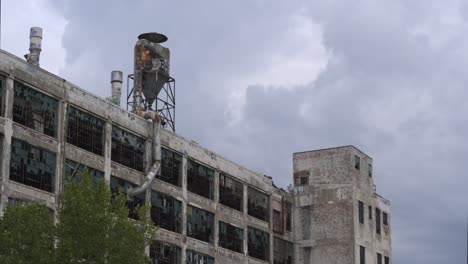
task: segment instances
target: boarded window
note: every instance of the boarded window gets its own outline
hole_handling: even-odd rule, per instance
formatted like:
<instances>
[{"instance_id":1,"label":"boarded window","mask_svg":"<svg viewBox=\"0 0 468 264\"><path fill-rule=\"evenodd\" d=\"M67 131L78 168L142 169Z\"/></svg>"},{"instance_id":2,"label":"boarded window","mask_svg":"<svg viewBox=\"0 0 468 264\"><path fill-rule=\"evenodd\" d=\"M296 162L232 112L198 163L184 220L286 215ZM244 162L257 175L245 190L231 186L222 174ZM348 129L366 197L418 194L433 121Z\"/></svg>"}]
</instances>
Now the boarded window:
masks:
<instances>
[{"instance_id":1,"label":"boarded window","mask_svg":"<svg viewBox=\"0 0 468 264\"><path fill-rule=\"evenodd\" d=\"M181 264L181 248L175 245L170 244L159 241L153 241L150 246L150 253L151 263L160 264Z\"/></svg>"},{"instance_id":2,"label":"boarded window","mask_svg":"<svg viewBox=\"0 0 468 264\"><path fill-rule=\"evenodd\" d=\"M84 149L98 155L103 155L103 139L104 141L103 133L104 121L94 116L81 111L73 107L69 107L68 112L67 140L67 142L76 146Z\"/></svg>"},{"instance_id":3,"label":"boarded window","mask_svg":"<svg viewBox=\"0 0 468 264\"><path fill-rule=\"evenodd\" d=\"M132 219L139 220L139 216L137 210L137 208L144 205L145 203L145 197L146 193L144 192L140 194L135 196L134 196L132 200L128 200L126 201L126 205L129 210L129 214L128 217ZM114 195L120 193L118 192L122 192L125 194L127 194L128 189L136 187L136 185L122 179L112 176L111 177L110 186L111 190Z\"/></svg>"},{"instance_id":4,"label":"boarded window","mask_svg":"<svg viewBox=\"0 0 468 264\"><path fill-rule=\"evenodd\" d=\"M54 185L56 162L56 155L53 153L33 146L25 142L16 139L12 139L11 150L10 173L10 180L14 181L36 188L49 192L54 192Z\"/></svg>"},{"instance_id":5,"label":"boarded window","mask_svg":"<svg viewBox=\"0 0 468 264\"><path fill-rule=\"evenodd\" d=\"M250 227L248 227L248 255L255 258L262 260L268 261L269 259L270 246L269 243L269 234L266 232Z\"/></svg>"},{"instance_id":6,"label":"boarded window","mask_svg":"<svg viewBox=\"0 0 468 264\"><path fill-rule=\"evenodd\" d=\"M283 226L282 215L280 211L274 210L273 211L273 231L277 233L283 233Z\"/></svg>"},{"instance_id":7,"label":"boarded window","mask_svg":"<svg viewBox=\"0 0 468 264\"><path fill-rule=\"evenodd\" d=\"M191 192L200 195L209 199L213 199L214 191L213 193L214 170L193 161L189 159L188 161L187 178L187 189Z\"/></svg>"},{"instance_id":8,"label":"boarded window","mask_svg":"<svg viewBox=\"0 0 468 264\"><path fill-rule=\"evenodd\" d=\"M78 164L77 162L67 159L66 158L64 169L64 177L67 178L71 177L71 176L75 177L81 173L86 169L92 176L93 177L93 181L96 185L99 180L104 180L104 174L103 172L90 167L86 166L82 164Z\"/></svg>"},{"instance_id":9,"label":"boarded window","mask_svg":"<svg viewBox=\"0 0 468 264\"><path fill-rule=\"evenodd\" d=\"M286 230L288 231L292 231L292 204L288 202L285 203L286 213Z\"/></svg>"},{"instance_id":10,"label":"boarded window","mask_svg":"<svg viewBox=\"0 0 468 264\"><path fill-rule=\"evenodd\" d=\"M365 256L365 248L366 247L360 246L360 264L364 264L366 263Z\"/></svg>"},{"instance_id":11,"label":"boarded window","mask_svg":"<svg viewBox=\"0 0 468 264\"><path fill-rule=\"evenodd\" d=\"M390 264L390 260L388 256L385 256L384 261L385 259L384 263L386 264Z\"/></svg>"},{"instance_id":12,"label":"boarded window","mask_svg":"<svg viewBox=\"0 0 468 264\"><path fill-rule=\"evenodd\" d=\"M359 223L364 224L364 206L363 202L359 201L358 202L358 207L359 219Z\"/></svg>"},{"instance_id":13,"label":"boarded window","mask_svg":"<svg viewBox=\"0 0 468 264\"><path fill-rule=\"evenodd\" d=\"M261 220L269 222L269 196L266 194L249 187L248 190L248 214Z\"/></svg>"},{"instance_id":14,"label":"boarded window","mask_svg":"<svg viewBox=\"0 0 468 264\"><path fill-rule=\"evenodd\" d=\"M219 186L219 202L224 205L237 210L242 211L243 207L243 184L239 181L238 181L233 178L228 176L221 172L219 176L220 177Z\"/></svg>"},{"instance_id":15,"label":"boarded window","mask_svg":"<svg viewBox=\"0 0 468 264\"><path fill-rule=\"evenodd\" d=\"M219 224L219 246L234 251L241 253L243 253L243 229L220 221Z\"/></svg>"},{"instance_id":16,"label":"boarded window","mask_svg":"<svg viewBox=\"0 0 468 264\"><path fill-rule=\"evenodd\" d=\"M112 139L111 156L112 160L126 166L139 171L143 171L145 142L144 139L126 131L117 127L113 126L112 129Z\"/></svg>"},{"instance_id":17,"label":"boarded window","mask_svg":"<svg viewBox=\"0 0 468 264\"><path fill-rule=\"evenodd\" d=\"M354 168L358 170L360 170L360 157L356 155L354 157Z\"/></svg>"},{"instance_id":18,"label":"boarded window","mask_svg":"<svg viewBox=\"0 0 468 264\"><path fill-rule=\"evenodd\" d=\"M155 225L161 228L175 232L181 233L182 225L182 206L181 202L173 197L166 194L160 193L152 190L151 195L151 217Z\"/></svg>"},{"instance_id":19,"label":"boarded window","mask_svg":"<svg viewBox=\"0 0 468 264\"><path fill-rule=\"evenodd\" d=\"M187 236L203 241L210 243L213 243L214 231L214 215L210 212L188 205L187 208Z\"/></svg>"},{"instance_id":20,"label":"boarded window","mask_svg":"<svg viewBox=\"0 0 468 264\"><path fill-rule=\"evenodd\" d=\"M376 210L375 216L376 222L376 232L377 234L381 234L381 222L380 220L381 216L381 212L377 207Z\"/></svg>"},{"instance_id":21,"label":"boarded window","mask_svg":"<svg viewBox=\"0 0 468 264\"><path fill-rule=\"evenodd\" d=\"M187 264L214 264L214 258L210 256L194 251L188 250L187 249L186 254Z\"/></svg>"},{"instance_id":22,"label":"boarded window","mask_svg":"<svg viewBox=\"0 0 468 264\"><path fill-rule=\"evenodd\" d=\"M379 253L377 253L377 264L382 264L382 255Z\"/></svg>"},{"instance_id":23,"label":"boarded window","mask_svg":"<svg viewBox=\"0 0 468 264\"><path fill-rule=\"evenodd\" d=\"M14 82L14 89L13 112L13 121L40 132L53 137L56 137L57 133L57 122L58 100L44 94L26 86L18 82Z\"/></svg>"},{"instance_id":24,"label":"boarded window","mask_svg":"<svg viewBox=\"0 0 468 264\"><path fill-rule=\"evenodd\" d=\"M182 156L176 153L165 148L161 148L161 168L160 173L155 177L161 180L179 187L183 186L182 185Z\"/></svg>"},{"instance_id":25,"label":"boarded window","mask_svg":"<svg viewBox=\"0 0 468 264\"><path fill-rule=\"evenodd\" d=\"M383 225L386 225L387 227L388 223L388 214L384 212L382 212L383 218L382 216L383 220L382 218L383 222Z\"/></svg>"},{"instance_id":26,"label":"boarded window","mask_svg":"<svg viewBox=\"0 0 468 264\"><path fill-rule=\"evenodd\" d=\"M292 264L294 263L293 258L294 260L294 248L293 243L287 241L276 237L274 237L274 243L273 264Z\"/></svg>"}]
</instances>

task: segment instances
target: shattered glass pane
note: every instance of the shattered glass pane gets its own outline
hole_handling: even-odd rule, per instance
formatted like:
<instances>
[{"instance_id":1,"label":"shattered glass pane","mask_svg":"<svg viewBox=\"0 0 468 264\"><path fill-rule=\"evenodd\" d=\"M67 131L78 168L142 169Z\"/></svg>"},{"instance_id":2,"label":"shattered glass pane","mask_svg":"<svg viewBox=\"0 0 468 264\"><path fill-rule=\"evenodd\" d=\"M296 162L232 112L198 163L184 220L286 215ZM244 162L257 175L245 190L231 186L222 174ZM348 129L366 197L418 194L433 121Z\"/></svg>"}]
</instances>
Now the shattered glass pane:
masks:
<instances>
[{"instance_id":1,"label":"shattered glass pane","mask_svg":"<svg viewBox=\"0 0 468 264\"><path fill-rule=\"evenodd\" d=\"M179 187L183 186L182 185L182 155L164 148L161 148L161 169L159 173L156 177L161 180Z\"/></svg>"},{"instance_id":2,"label":"shattered glass pane","mask_svg":"<svg viewBox=\"0 0 468 264\"><path fill-rule=\"evenodd\" d=\"M219 174L220 179L219 184L219 202L224 205L237 210L242 211L243 207L243 185L241 182L234 179L222 173Z\"/></svg>"},{"instance_id":3,"label":"shattered glass pane","mask_svg":"<svg viewBox=\"0 0 468 264\"><path fill-rule=\"evenodd\" d=\"M175 245L170 244L159 241L153 241L150 246L150 253L151 263L154 264L181 264L181 248Z\"/></svg>"},{"instance_id":4,"label":"shattered glass pane","mask_svg":"<svg viewBox=\"0 0 468 264\"><path fill-rule=\"evenodd\" d=\"M219 246L234 251L241 253L243 253L243 229L221 221L219 223Z\"/></svg>"},{"instance_id":5,"label":"shattered glass pane","mask_svg":"<svg viewBox=\"0 0 468 264\"><path fill-rule=\"evenodd\" d=\"M210 243L213 243L214 225L214 214L210 212L188 205L187 208L187 236L200 240Z\"/></svg>"},{"instance_id":6,"label":"shattered glass pane","mask_svg":"<svg viewBox=\"0 0 468 264\"><path fill-rule=\"evenodd\" d=\"M180 201L171 196L161 193L155 191L151 191L151 217L156 226L168 230L179 233L181 233L182 225L182 205Z\"/></svg>"},{"instance_id":7,"label":"shattered glass pane","mask_svg":"<svg viewBox=\"0 0 468 264\"><path fill-rule=\"evenodd\" d=\"M144 205L145 204L145 200L146 192L144 192L140 194L135 196L132 200L128 200L126 201L126 205L129 210L129 215L128 217L132 219L139 220L140 218L138 214L137 208ZM121 191L125 194L127 194L128 189L136 187L136 185L129 182L125 180L112 176L111 175L110 187L113 194L117 194Z\"/></svg>"},{"instance_id":8,"label":"shattered glass pane","mask_svg":"<svg viewBox=\"0 0 468 264\"><path fill-rule=\"evenodd\" d=\"M274 259L273 264L293 264L294 262L294 250L293 243L287 241L276 237L274 237Z\"/></svg>"},{"instance_id":9,"label":"shattered glass pane","mask_svg":"<svg viewBox=\"0 0 468 264\"><path fill-rule=\"evenodd\" d=\"M194 251L188 250L187 249L186 254L187 264L214 264L214 258L210 256Z\"/></svg>"},{"instance_id":10,"label":"shattered glass pane","mask_svg":"<svg viewBox=\"0 0 468 264\"><path fill-rule=\"evenodd\" d=\"M266 194L249 187L248 190L248 214L254 217L264 221L269 222L269 196Z\"/></svg>"},{"instance_id":11,"label":"shattered glass pane","mask_svg":"<svg viewBox=\"0 0 468 264\"><path fill-rule=\"evenodd\" d=\"M112 160L119 163L139 171L143 171L144 157L144 149L145 143L144 139L126 131L117 127L113 126L112 129L112 150L111 156Z\"/></svg>"},{"instance_id":12,"label":"shattered glass pane","mask_svg":"<svg viewBox=\"0 0 468 264\"><path fill-rule=\"evenodd\" d=\"M200 195L209 199L213 200L214 196L214 192L213 191L214 187L213 182L214 184L214 170L193 161L193 160L188 159L187 178L187 189L191 192Z\"/></svg>"},{"instance_id":13,"label":"shattered glass pane","mask_svg":"<svg viewBox=\"0 0 468 264\"><path fill-rule=\"evenodd\" d=\"M96 185L98 181L104 179L104 172L95 169L76 162L72 160L66 159L64 166L64 177L67 178L71 177L71 176L75 177L85 170L86 168L91 175L92 175L94 184L95 183Z\"/></svg>"},{"instance_id":14,"label":"shattered glass pane","mask_svg":"<svg viewBox=\"0 0 468 264\"><path fill-rule=\"evenodd\" d=\"M82 148L98 155L103 155L103 139L104 141L103 133L104 121L94 116L81 111L73 107L69 107L68 112L67 142L76 146Z\"/></svg>"},{"instance_id":15,"label":"shattered glass pane","mask_svg":"<svg viewBox=\"0 0 468 264\"><path fill-rule=\"evenodd\" d=\"M248 255L255 258L268 261L269 259L269 234L266 232L250 227L248 227Z\"/></svg>"}]
</instances>

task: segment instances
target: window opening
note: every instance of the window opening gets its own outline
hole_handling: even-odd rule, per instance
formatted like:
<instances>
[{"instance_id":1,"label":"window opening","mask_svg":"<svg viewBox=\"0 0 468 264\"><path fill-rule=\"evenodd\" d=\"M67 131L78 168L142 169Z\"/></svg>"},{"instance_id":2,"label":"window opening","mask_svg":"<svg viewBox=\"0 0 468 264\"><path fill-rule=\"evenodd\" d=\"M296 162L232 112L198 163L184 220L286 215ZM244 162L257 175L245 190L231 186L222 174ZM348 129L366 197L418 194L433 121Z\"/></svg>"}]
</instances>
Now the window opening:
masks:
<instances>
[{"instance_id":1,"label":"window opening","mask_svg":"<svg viewBox=\"0 0 468 264\"><path fill-rule=\"evenodd\" d=\"M358 204L359 218L359 223L364 224L364 206L363 202L359 201L358 200Z\"/></svg>"},{"instance_id":2,"label":"window opening","mask_svg":"<svg viewBox=\"0 0 468 264\"><path fill-rule=\"evenodd\" d=\"M56 137L57 126L57 122L58 100L55 99L25 85L15 81L14 86L13 115L13 121L40 132L53 137Z\"/></svg>"},{"instance_id":3,"label":"window opening","mask_svg":"<svg viewBox=\"0 0 468 264\"><path fill-rule=\"evenodd\" d=\"M53 153L46 150L35 147L25 142L13 138L11 146L10 176L10 180L14 181L36 188L49 192L53 192L54 190L55 171L56 163L56 155Z\"/></svg>"},{"instance_id":4,"label":"window opening","mask_svg":"<svg viewBox=\"0 0 468 264\"><path fill-rule=\"evenodd\" d=\"M390 261L388 256L385 256L384 259L384 263L386 264L390 264Z\"/></svg>"},{"instance_id":5,"label":"window opening","mask_svg":"<svg viewBox=\"0 0 468 264\"><path fill-rule=\"evenodd\" d=\"M193 161L193 160L188 159L187 180L187 189L191 192L202 196L209 199L213 200L213 193L214 195L213 188L214 170Z\"/></svg>"},{"instance_id":6,"label":"window opening","mask_svg":"<svg viewBox=\"0 0 468 264\"><path fill-rule=\"evenodd\" d=\"M128 209L129 209L129 213L128 217L132 219L139 220L140 218L136 209L145 204L145 200L146 192L137 195L132 198L134 199L128 200L125 202ZM125 180L112 176L111 175L110 187L112 192L114 196L122 191L125 194L127 194L128 189L136 187L136 185L129 182Z\"/></svg>"},{"instance_id":7,"label":"window opening","mask_svg":"<svg viewBox=\"0 0 468 264\"><path fill-rule=\"evenodd\" d=\"M382 213L383 217L383 225L386 225L387 227L388 223L388 217L387 213L384 212Z\"/></svg>"},{"instance_id":8,"label":"window opening","mask_svg":"<svg viewBox=\"0 0 468 264\"><path fill-rule=\"evenodd\" d=\"M104 172L95 169L84 165L80 163L76 162L72 160L67 159L65 160L64 173L64 177L67 178L72 177L70 176L76 177L86 169L87 169L88 173L92 174L94 184L98 185L97 184L97 182L104 179Z\"/></svg>"},{"instance_id":9,"label":"window opening","mask_svg":"<svg viewBox=\"0 0 468 264\"><path fill-rule=\"evenodd\" d=\"M182 156L175 152L169 150L165 148L161 148L161 169L159 173L156 177L161 180L176 186L181 187L182 185Z\"/></svg>"},{"instance_id":10,"label":"window opening","mask_svg":"<svg viewBox=\"0 0 468 264\"><path fill-rule=\"evenodd\" d=\"M372 217L372 208L369 204L368 209L369 218L371 221Z\"/></svg>"},{"instance_id":11,"label":"window opening","mask_svg":"<svg viewBox=\"0 0 468 264\"><path fill-rule=\"evenodd\" d=\"M375 216L376 222L376 232L377 234L381 234L381 223L380 219L381 215L380 211L377 207L376 210Z\"/></svg>"},{"instance_id":12,"label":"window opening","mask_svg":"<svg viewBox=\"0 0 468 264\"><path fill-rule=\"evenodd\" d=\"M355 169L360 170L360 157L356 155L355 156L354 161L354 165Z\"/></svg>"},{"instance_id":13,"label":"window opening","mask_svg":"<svg viewBox=\"0 0 468 264\"><path fill-rule=\"evenodd\" d=\"M292 204L289 202L287 202L285 203L286 207L286 230L288 231L292 231Z\"/></svg>"},{"instance_id":14,"label":"window opening","mask_svg":"<svg viewBox=\"0 0 468 264\"><path fill-rule=\"evenodd\" d=\"M180 264L181 262L181 248L175 245L170 244L159 241L153 241L150 245L150 257L153 264Z\"/></svg>"},{"instance_id":15,"label":"window opening","mask_svg":"<svg viewBox=\"0 0 468 264\"><path fill-rule=\"evenodd\" d=\"M365 247L361 246L360 247L360 264L364 264L366 263L365 258Z\"/></svg>"},{"instance_id":16,"label":"window opening","mask_svg":"<svg viewBox=\"0 0 468 264\"><path fill-rule=\"evenodd\" d=\"M172 231L177 233L181 233L182 227L182 206L181 202L173 197L166 194L160 193L152 190L151 195L151 217L155 225L161 228Z\"/></svg>"},{"instance_id":17,"label":"window opening","mask_svg":"<svg viewBox=\"0 0 468 264\"><path fill-rule=\"evenodd\" d=\"M139 171L143 171L144 157L145 140L144 139L124 130L114 126L112 128L112 137L111 156L112 160L126 166Z\"/></svg>"},{"instance_id":18,"label":"window opening","mask_svg":"<svg viewBox=\"0 0 468 264\"><path fill-rule=\"evenodd\" d=\"M94 116L81 111L73 107L69 107L68 112L67 142L81 148L101 156L103 155L103 146L104 134L103 129L104 125L104 121Z\"/></svg>"},{"instance_id":19,"label":"window opening","mask_svg":"<svg viewBox=\"0 0 468 264\"><path fill-rule=\"evenodd\" d=\"M368 164L368 173L369 177L372 177L372 165L370 164Z\"/></svg>"},{"instance_id":20,"label":"window opening","mask_svg":"<svg viewBox=\"0 0 468 264\"><path fill-rule=\"evenodd\" d=\"M249 187L248 190L248 214L254 217L264 221L269 222L269 196L266 194Z\"/></svg>"},{"instance_id":21,"label":"window opening","mask_svg":"<svg viewBox=\"0 0 468 264\"><path fill-rule=\"evenodd\" d=\"M273 231L277 233L283 233L283 226L282 215L280 211L274 210L273 211Z\"/></svg>"},{"instance_id":22,"label":"window opening","mask_svg":"<svg viewBox=\"0 0 468 264\"><path fill-rule=\"evenodd\" d=\"M221 221L219 223L219 245L222 247L236 252L243 253L243 229Z\"/></svg>"},{"instance_id":23,"label":"window opening","mask_svg":"<svg viewBox=\"0 0 468 264\"><path fill-rule=\"evenodd\" d=\"M308 183L308 177L301 177L300 180L300 184L303 185L307 185Z\"/></svg>"},{"instance_id":24,"label":"window opening","mask_svg":"<svg viewBox=\"0 0 468 264\"><path fill-rule=\"evenodd\" d=\"M239 181L238 181L233 178L228 176L223 173L218 174L220 178L219 185L219 202L222 204L242 212L243 206L243 184Z\"/></svg>"},{"instance_id":25,"label":"window opening","mask_svg":"<svg viewBox=\"0 0 468 264\"><path fill-rule=\"evenodd\" d=\"M203 241L210 243L213 243L214 231L214 214L210 212L188 205L187 208L187 236Z\"/></svg>"},{"instance_id":26,"label":"window opening","mask_svg":"<svg viewBox=\"0 0 468 264\"><path fill-rule=\"evenodd\" d=\"M0 77L0 116L4 116L4 87L5 81L3 77L4 76Z\"/></svg>"},{"instance_id":27,"label":"window opening","mask_svg":"<svg viewBox=\"0 0 468 264\"><path fill-rule=\"evenodd\" d=\"M214 258L210 256L194 251L188 250L186 250L186 254L187 264L214 264Z\"/></svg>"},{"instance_id":28,"label":"window opening","mask_svg":"<svg viewBox=\"0 0 468 264\"><path fill-rule=\"evenodd\" d=\"M273 244L274 242L273 264L293 264L294 262L294 250L293 243L287 241L276 237L274 237L274 239Z\"/></svg>"},{"instance_id":29,"label":"window opening","mask_svg":"<svg viewBox=\"0 0 468 264\"><path fill-rule=\"evenodd\" d=\"M382 255L379 253L377 253L377 264L382 264Z\"/></svg>"},{"instance_id":30,"label":"window opening","mask_svg":"<svg viewBox=\"0 0 468 264\"><path fill-rule=\"evenodd\" d=\"M269 234L266 232L250 227L248 227L248 255L255 258L262 260L268 261L269 259Z\"/></svg>"}]
</instances>

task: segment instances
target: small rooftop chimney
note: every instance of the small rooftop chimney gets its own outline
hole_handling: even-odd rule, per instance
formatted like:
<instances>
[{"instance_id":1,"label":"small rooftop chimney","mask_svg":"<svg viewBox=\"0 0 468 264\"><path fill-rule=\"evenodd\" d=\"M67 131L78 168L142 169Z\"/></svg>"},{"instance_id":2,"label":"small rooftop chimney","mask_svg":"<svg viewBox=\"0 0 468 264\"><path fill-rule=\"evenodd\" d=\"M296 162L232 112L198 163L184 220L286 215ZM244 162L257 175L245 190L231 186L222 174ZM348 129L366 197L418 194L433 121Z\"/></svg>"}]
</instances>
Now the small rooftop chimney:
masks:
<instances>
[{"instance_id":1,"label":"small rooftop chimney","mask_svg":"<svg viewBox=\"0 0 468 264\"><path fill-rule=\"evenodd\" d=\"M30 32L30 47L29 49L30 53L26 55L25 56L25 57L30 64L37 66L39 66L40 54L41 50L42 34L42 28L38 27L31 27Z\"/></svg>"},{"instance_id":2,"label":"small rooftop chimney","mask_svg":"<svg viewBox=\"0 0 468 264\"><path fill-rule=\"evenodd\" d=\"M120 106L121 95L121 91L123 79L123 75L122 71L112 71L111 74L111 81L112 91L112 95L110 99L111 102L119 106Z\"/></svg>"}]
</instances>

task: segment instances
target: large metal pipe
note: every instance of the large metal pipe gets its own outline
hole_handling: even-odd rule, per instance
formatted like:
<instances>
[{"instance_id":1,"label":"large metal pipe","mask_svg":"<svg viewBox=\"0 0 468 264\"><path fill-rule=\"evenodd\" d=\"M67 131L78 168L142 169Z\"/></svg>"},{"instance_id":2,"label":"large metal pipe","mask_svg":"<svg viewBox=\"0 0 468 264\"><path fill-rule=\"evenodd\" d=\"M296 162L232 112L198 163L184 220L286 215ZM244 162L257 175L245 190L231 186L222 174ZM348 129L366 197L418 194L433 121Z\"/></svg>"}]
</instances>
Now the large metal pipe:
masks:
<instances>
[{"instance_id":1,"label":"large metal pipe","mask_svg":"<svg viewBox=\"0 0 468 264\"><path fill-rule=\"evenodd\" d=\"M27 57L27 61L33 65L38 66L39 66L41 48L42 36L42 28L38 27L31 27L30 32L30 47L29 49L30 53L25 57Z\"/></svg>"}]
</instances>

